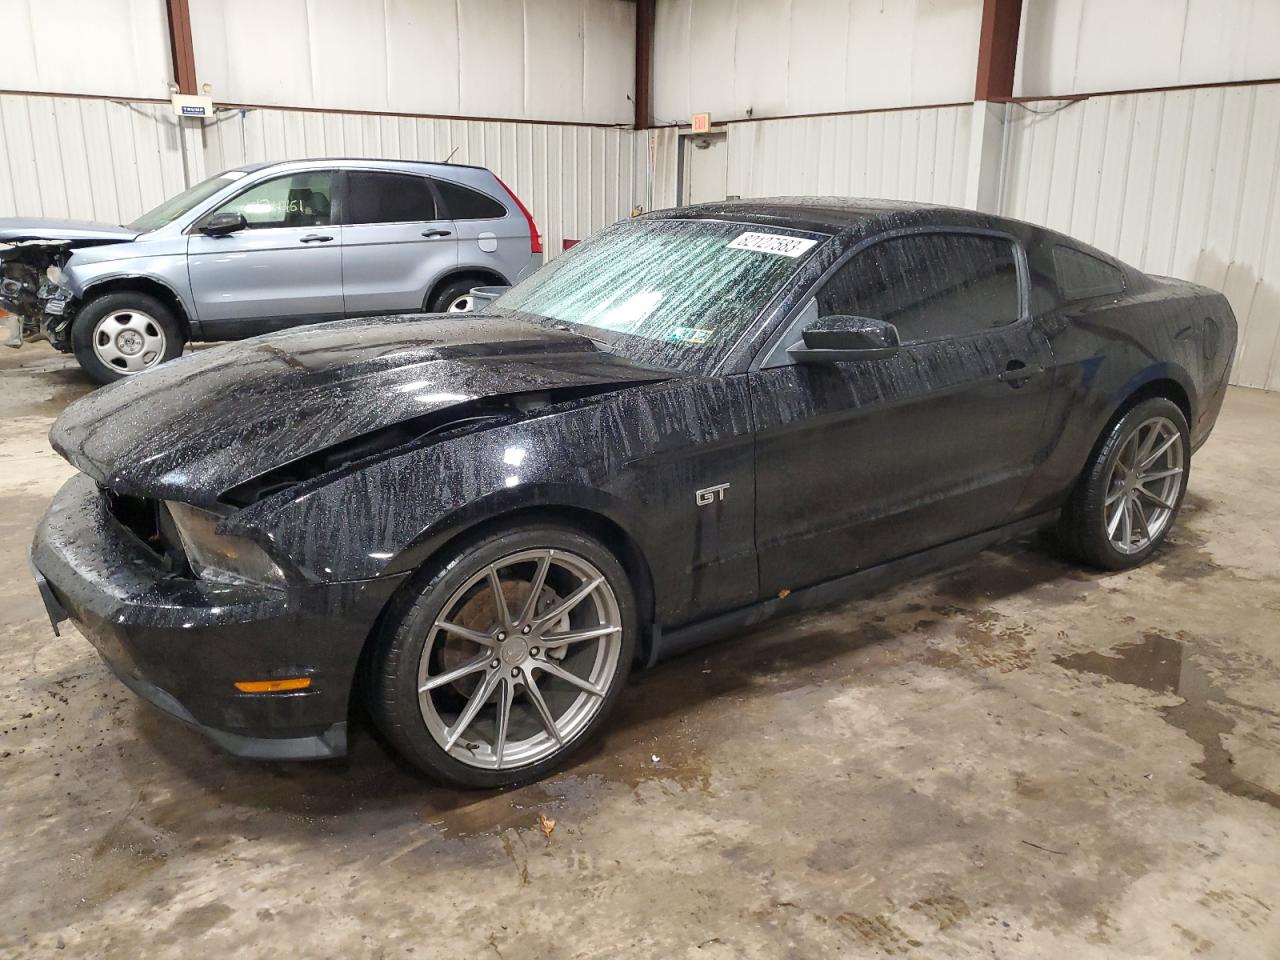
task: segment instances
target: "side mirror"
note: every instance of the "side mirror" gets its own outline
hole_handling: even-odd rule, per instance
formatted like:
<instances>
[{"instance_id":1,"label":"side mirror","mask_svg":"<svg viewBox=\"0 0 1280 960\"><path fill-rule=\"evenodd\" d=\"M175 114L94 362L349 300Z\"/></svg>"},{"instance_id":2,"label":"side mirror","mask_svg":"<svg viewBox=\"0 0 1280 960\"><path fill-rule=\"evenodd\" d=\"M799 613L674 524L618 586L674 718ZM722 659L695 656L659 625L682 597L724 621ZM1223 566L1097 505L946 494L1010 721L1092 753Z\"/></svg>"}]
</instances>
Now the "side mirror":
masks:
<instances>
[{"instance_id":1,"label":"side mirror","mask_svg":"<svg viewBox=\"0 0 1280 960\"><path fill-rule=\"evenodd\" d=\"M815 320L803 332L803 345L797 344L787 350L797 363L826 363L890 358L898 352L900 344L898 332L894 325L874 318L842 315L832 315Z\"/></svg>"},{"instance_id":2,"label":"side mirror","mask_svg":"<svg viewBox=\"0 0 1280 960\"><path fill-rule=\"evenodd\" d=\"M247 228L248 224L242 213L220 212L214 214L202 223L199 228L204 234L215 237L228 235Z\"/></svg>"}]
</instances>

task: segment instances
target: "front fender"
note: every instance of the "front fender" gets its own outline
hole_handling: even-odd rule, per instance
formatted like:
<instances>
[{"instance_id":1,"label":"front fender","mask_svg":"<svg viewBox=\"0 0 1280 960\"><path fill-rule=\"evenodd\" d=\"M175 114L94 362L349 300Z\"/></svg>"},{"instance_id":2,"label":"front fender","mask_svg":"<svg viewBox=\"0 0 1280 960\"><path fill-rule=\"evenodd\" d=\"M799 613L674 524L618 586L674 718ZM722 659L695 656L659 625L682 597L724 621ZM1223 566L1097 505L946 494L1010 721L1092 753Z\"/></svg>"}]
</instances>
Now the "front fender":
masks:
<instances>
[{"instance_id":1,"label":"front fender","mask_svg":"<svg viewBox=\"0 0 1280 960\"><path fill-rule=\"evenodd\" d=\"M747 378L681 378L618 391L575 408L486 428L357 465L336 475L245 507L227 521L227 532L248 533L266 544L285 563L313 580L366 580L413 570L450 538L494 517L530 508L564 508L596 514L624 532L645 559L653 575L657 614L666 626L754 601L758 588L754 546L754 450ZM733 492L713 508L699 506L695 492L715 484Z\"/></svg>"},{"instance_id":2,"label":"front fender","mask_svg":"<svg viewBox=\"0 0 1280 960\"><path fill-rule=\"evenodd\" d=\"M604 518L621 529L634 540L640 538L638 526L627 504L604 491L579 484L563 483L533 483L514 488L503 487L438 520L424 531L387 564L387 574L396 574L414 571L450 541L487 522L522 511L536 510L584 512Z\"/></svg>"},{"instance_id":3,"label":"front fender","mask_svg":"<svg viewBox=\"0 0 1280 960\"><path fill-rule=\"evenodd\" d=\"M100 262L78 262L74 254L64 270L62 283L77 300L84 302L93 297L104 284L130 280L156 284L164 288L181 303L188 317L194 317L195 313L185 253L179 254L173 253Z\"/></svg>"}]
</instances>

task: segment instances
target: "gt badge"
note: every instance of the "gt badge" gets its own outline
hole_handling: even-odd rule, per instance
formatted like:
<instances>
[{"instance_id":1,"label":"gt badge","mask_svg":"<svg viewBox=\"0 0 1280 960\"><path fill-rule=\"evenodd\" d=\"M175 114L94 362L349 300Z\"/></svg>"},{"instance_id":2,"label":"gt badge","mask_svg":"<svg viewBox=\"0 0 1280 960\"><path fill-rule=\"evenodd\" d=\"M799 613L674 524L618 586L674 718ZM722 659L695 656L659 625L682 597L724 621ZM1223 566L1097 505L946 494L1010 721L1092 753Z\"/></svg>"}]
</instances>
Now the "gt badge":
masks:
<instances>
[{"instance_id":1,"label":"gt badge","mask_svg":"<svg viewBox=\"0 0 1280 960\"><path fill-rule=\"evenodd\" d=\"M717 500L725 500L725 493L730 486L728 482L698 490L695 495L696 504L700 506L710 505Z\"/></svg>"}]
</instances>

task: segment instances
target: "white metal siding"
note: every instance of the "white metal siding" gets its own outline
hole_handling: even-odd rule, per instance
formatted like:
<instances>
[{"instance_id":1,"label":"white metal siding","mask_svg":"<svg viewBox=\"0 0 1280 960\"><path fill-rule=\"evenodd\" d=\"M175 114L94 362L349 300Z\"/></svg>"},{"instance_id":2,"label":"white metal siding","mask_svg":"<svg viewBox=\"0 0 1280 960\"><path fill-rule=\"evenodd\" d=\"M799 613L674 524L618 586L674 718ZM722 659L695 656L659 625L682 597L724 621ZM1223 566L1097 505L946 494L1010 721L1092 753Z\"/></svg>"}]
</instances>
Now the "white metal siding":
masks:
<instances>
[{"instance_id":1,"label":"white metal siding","mask_svg":"<svg viewBox=\"0 0 1280 960\"><path fill-rule=\"evenodd\" d=\"M971 106L734 123L728 125L729 169L729 194L747 197L786 195L837 195L906 199L957 205L963 203L967 169Z\"/></svg>"},{"instance_id":2,"label":"white metal siding","mask_svg":"<svg viewBox=\"0 0 1280 960\"><path fill-rule=\"evenodd\" d=\"M1280 389L1280 228L1274 224L1280 210L1280 83L1253 86L1097 97L1067 105L1044 103L1012 107L1002 213L1042 224L1089 242L1146 271L1188 279L1225 292L1241 326L1233 383Z\"/></svg>"},{"instance_id":3,"label":"white metal siding","mask_svg":"<svg viewBox=\"0 0 1280 960\"><path fill-rule=\"evenodd\" d=\"M248 162L323 157L378 157L452 162L484 166L494 171L530 209L542 233L548 258L560 253L562 239L582 239L605 226L629 215L633 206L645 204L646 163L646 134L625 129L543 124L447 120L266 109L220 113L218 122L205 127L205 164L210 174Z\"/></svg>"},{"instance_id":4,"label":"white metal siding","mask_svg":"<svg viewBox=\"0 0 1280 960\"><path fill-rule=\"evenodd\" d=\"M117 223L128 222L186 186L177 119L168 104L128 103L96 99L11 95L0 95L0 216L70 217Z\"/></svg>"},{"instance_id":5,"label":"white metal siding","mask_svg":"<svg viewBox=\"0 0 1280 960\"><path fill-rule=\"evenodd\" d=\"M0 34L4 39L4 52L0 60L0 89L150 98L168 97L168 83L172 77L165 0L0 0Z\"/></svg>"},{"instance_id":6,"label":"white metal siding","mask_svg":"<svg viewBox=\"0 0 1280 960\"><path fill-rule=\"evenodd\" d=\"M658 123L685 123L693 112L710 112L714 121L969 101L973 95L982 0L661 0L657 5L654 51L654 111Z\"/></svg>"},{"instance_id":7,"label":"white metal siding","mask_svg":"<svg viewBox=\"0 0 1280 960\"><path fill-rule=\"evenodd\" d=\"M1042 96L1276 78L1280 75L1280 3L1275 0L1028 0L1024 5L1014 91L1018 96Z\"/></svg>"},{"instance_id":8,"label":"white metal siding","mask_svg":"<svg viewBox=\"0 0 1280 960\"><path fill-rule=\"evenodd\" d=\"M325 109L551 120L586 123L630 123L633 117L635 3L624 0L343 0L190 0L193 41L199 81L212 84L215 99L224 102Z\"/></svg>"}]
</instances>

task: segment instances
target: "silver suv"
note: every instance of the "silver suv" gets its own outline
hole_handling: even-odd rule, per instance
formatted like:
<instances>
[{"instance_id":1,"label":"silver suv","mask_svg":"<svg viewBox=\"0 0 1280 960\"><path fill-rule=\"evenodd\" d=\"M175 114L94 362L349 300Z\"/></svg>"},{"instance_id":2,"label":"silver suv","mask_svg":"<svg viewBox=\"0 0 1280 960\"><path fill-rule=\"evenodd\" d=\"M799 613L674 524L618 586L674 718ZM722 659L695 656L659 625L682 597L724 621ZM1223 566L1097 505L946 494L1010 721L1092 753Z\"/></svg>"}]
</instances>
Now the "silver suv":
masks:
<instances>
[{"instance_id":1,"label":"silver suv","mask_svg":"<svg viewBox=\"0 0 1280 960\"><path fill-rule=\"evenodd\" d=\"M187 341L237 339L296 325L352 316L467 310L473 286L514 284L542 264L541 240L531 215L517 197L489 170L471 166L405 161L352 159L254 164L229 170L192 187L126 226L44 220L0 219L0 305L12 312L8 344L43 338L74 355L91 378L104 383L132 375L179 355Z\"/></svg>"}]
</instances>

